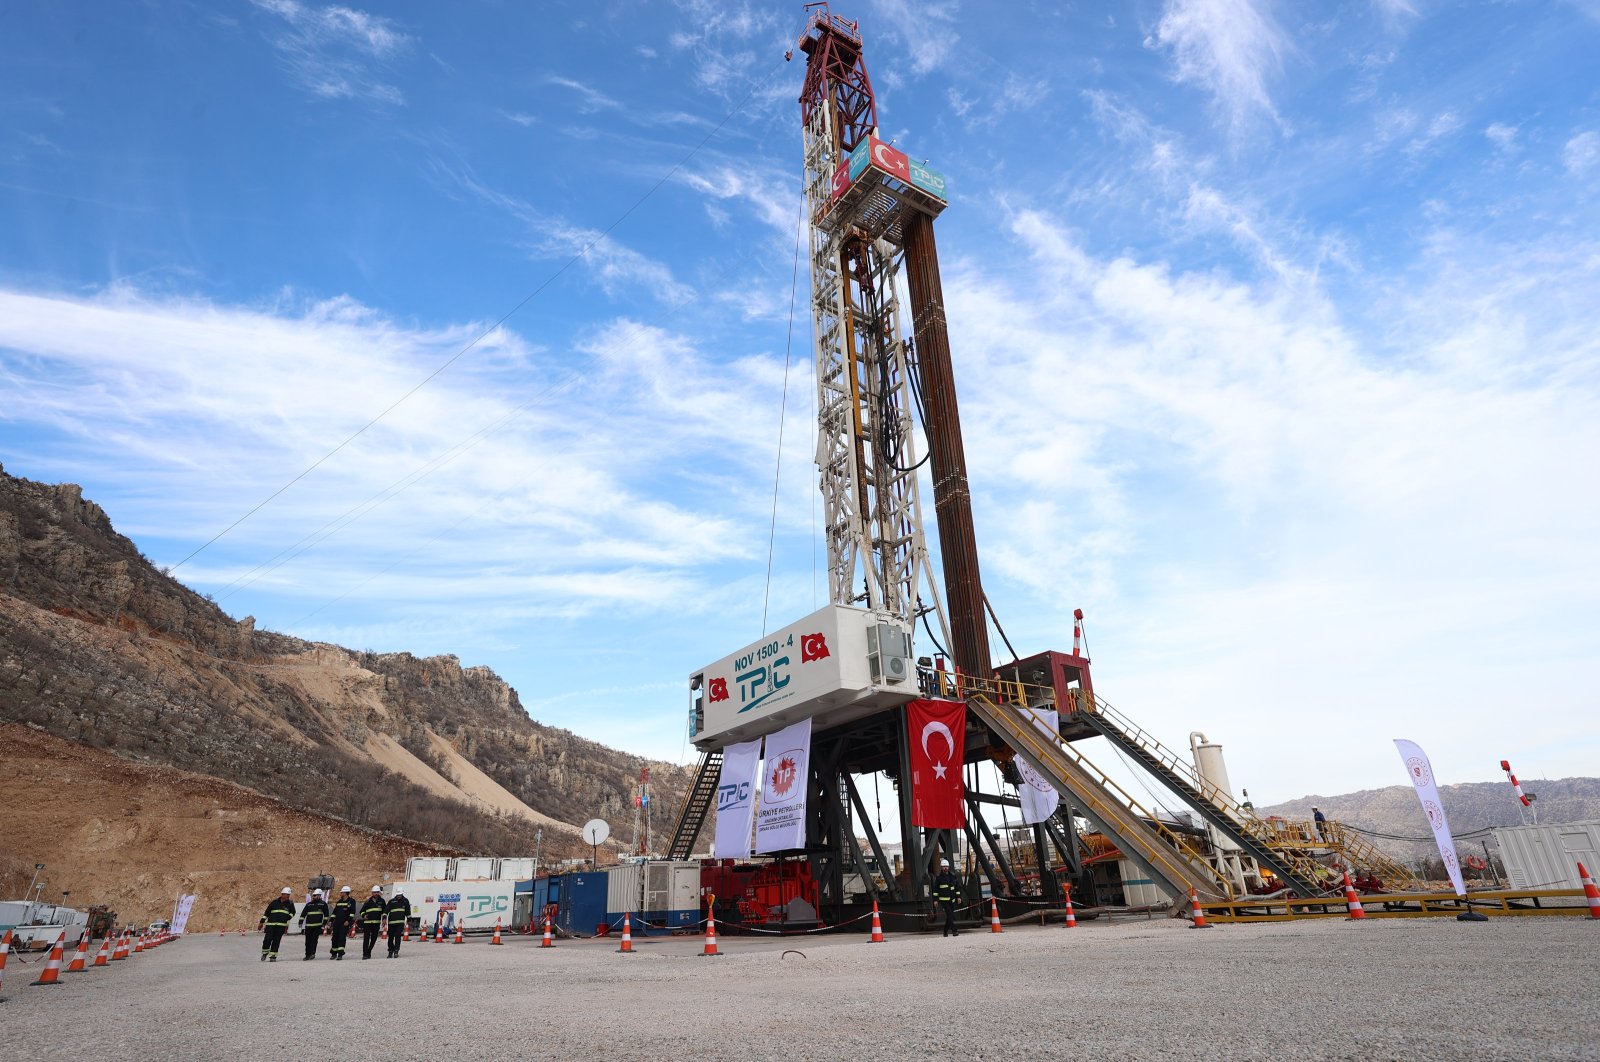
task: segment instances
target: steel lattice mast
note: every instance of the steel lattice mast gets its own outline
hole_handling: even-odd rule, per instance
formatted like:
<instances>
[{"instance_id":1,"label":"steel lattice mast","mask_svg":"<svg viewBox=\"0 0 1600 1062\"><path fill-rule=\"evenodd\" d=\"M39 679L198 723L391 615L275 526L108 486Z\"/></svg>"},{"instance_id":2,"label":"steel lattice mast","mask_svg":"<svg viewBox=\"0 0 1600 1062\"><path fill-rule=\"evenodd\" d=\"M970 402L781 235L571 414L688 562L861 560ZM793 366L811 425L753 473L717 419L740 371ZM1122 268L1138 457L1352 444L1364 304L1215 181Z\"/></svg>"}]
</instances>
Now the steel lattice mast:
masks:
<instances>
[{"instance_id":1,"label":"steel lattice mast","mask_svg":"<svg viewBox=\"0 0 1600 1062\"><path fill-rule=\"evenodd\" d=\"M804 141L804 184L810 218L812 291L819 415L817 461L825 509L831 601L888 611L914 623L921 611L932 610L961 671L986 677L990 671L987 635L932 223L944 206L942 179L876 138L877 113L857 26L818 5L798 43L808 60L801 103ZM925 540L912 409L920 396L930 452L943 560L952 609L947 617L931 569ZM898 278L904 273L910 290L914 343L903 328Z\"/></svg>"}]
</instances>

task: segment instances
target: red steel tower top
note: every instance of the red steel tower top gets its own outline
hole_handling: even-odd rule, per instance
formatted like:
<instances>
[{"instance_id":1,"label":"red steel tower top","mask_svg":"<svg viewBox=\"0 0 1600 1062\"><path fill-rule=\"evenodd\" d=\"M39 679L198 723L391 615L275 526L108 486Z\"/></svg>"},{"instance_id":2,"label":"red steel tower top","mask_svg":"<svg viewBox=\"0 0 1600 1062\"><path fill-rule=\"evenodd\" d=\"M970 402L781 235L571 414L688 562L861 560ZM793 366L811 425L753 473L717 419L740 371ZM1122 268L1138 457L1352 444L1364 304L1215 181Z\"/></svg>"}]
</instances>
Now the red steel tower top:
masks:
<instances>
[{"instance_id":1,"label":"red steel tower top","mask_svg":"<svg viewBox=\"0 0 1600 1062\"><path fill-rule=\"evenodd\" d=\"M806 10L814 12L798 41L798 47L807 57L806 74L800 99L803 123L809 124L815 109L832 104L836 112L834 152L842 156L873 134L877 127L875 98L864 62L858 22L846 20L831 13L826 2L806 4Z\"/></svg>"}]
</instances>

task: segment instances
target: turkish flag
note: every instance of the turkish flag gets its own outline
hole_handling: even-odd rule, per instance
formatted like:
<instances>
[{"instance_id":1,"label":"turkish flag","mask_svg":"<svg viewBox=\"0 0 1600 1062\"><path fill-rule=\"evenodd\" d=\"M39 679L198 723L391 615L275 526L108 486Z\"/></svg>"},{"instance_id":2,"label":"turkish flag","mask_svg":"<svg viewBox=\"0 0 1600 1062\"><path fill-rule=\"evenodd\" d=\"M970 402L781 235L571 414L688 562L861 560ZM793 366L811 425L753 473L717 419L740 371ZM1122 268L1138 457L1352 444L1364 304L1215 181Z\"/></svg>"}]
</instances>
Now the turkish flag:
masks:
<instances>
[{"instance_id":1,"label":"turkish flag","mask_svg":"<svg viewBox=\"0 0 1600 1062\"><path fill-rule=\"evenodd\" d=\"M962 771L966 710L964 702L941 700L914 700L907 705L912 789L912 822L914 826L928 828L960 828L965 824L964 790Z\"/></svg>"}]
</instances>

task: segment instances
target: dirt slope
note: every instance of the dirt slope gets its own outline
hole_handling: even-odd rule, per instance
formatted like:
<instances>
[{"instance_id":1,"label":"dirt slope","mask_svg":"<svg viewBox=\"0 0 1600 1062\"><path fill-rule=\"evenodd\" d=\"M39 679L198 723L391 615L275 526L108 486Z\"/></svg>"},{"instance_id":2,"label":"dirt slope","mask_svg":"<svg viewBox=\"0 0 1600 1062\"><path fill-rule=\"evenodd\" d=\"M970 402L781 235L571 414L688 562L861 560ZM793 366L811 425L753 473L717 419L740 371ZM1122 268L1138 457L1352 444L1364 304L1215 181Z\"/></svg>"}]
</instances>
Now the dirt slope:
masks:
<instances>
[{"instance_id":1,"label":"dirt slope","mask_svg":"<svg viewBox=\"0 0 1600 1062\"><path fill-rule=\"evenodd\" d=\"M243 787L169 767L136 763L20 725L0 723L0 893L9 898L23 894L36 861L45 863L43 897L57 900L68 889L73 907L107 903L126 921L144 922L169 916L175 896L186 891L198 894L189 927L195 932L254 925L261 908L283 885L302 890L310 876L327 872L362 893L388 877L401 878L408 855L453 854L451 850L378 834L287 806Z\"/></svg>"}]
</instances>

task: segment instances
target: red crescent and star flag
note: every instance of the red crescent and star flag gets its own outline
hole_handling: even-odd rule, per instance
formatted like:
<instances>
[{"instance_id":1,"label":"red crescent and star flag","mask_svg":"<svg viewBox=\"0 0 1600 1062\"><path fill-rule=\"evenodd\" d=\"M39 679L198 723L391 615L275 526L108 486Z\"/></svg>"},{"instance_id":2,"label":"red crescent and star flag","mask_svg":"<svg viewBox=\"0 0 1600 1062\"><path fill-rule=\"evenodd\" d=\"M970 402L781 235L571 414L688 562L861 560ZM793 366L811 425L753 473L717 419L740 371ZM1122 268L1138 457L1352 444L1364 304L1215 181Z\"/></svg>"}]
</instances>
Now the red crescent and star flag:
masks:
<instances>
[{"instance_id":1,"label":"red crescent and star flag","mask_svg":"<svg viewBox=\"0 0 1600 1062\"><path fill-rule=\"evenodd\" d=\"M965 825L964 787L962 770L966 713L965 702L941 700L914 700L907 705L912 783L912 824L924 828L961 828Z\"/></svg>"}]
</instances>

